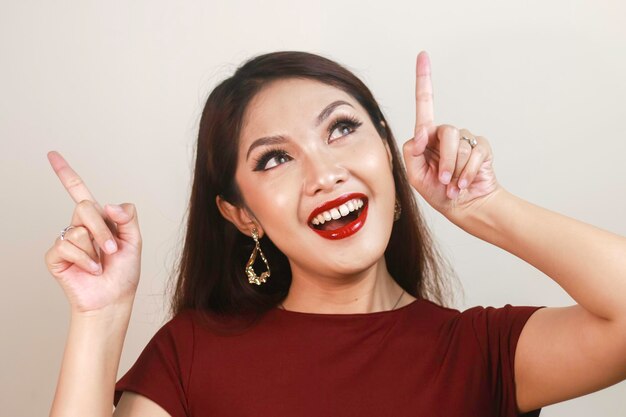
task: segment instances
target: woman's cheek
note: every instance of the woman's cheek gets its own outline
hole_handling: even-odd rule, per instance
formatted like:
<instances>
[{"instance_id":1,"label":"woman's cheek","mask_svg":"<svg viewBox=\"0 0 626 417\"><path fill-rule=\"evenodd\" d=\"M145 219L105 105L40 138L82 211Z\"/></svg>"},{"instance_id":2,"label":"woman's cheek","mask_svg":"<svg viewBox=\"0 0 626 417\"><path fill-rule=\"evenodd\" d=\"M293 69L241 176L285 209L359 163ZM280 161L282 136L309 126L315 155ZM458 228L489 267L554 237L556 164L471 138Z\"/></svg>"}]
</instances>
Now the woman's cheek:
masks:
<instances>
[{"instance_id":1,"label":"woman's cheek","mask_svg":"<svg viewBox=\"0 0 626 417\"><path fill-rule=\"evenodd\" d=\"M351 165L360 172L363 172L377 178L383 178L383 173L389 172L390 175L391 173L388 156L383 146L381 149L375 148L371 146L364 146L350 152L348 156L353 163Z\"/></svg>"},{"instance_id":2,"label":"woman's cheek","mask_svg":"<svg viewBox=\"0 0 626 417\"><path fill-rule=\"evenodd\" d=\"M262 186L257 187L257 191L262 190L262 196L258 196L257 202L261 205L260 209L267 220L271 219L272 226L279 228L283 225L288 228L293 224L289 219L293 218L293 221L298 221L297 217L298 209L298 200L300 197L301 181L298 181L298 176L294 171L289 175L280 175L263 182Z\"/></svg>"}]
</instances>

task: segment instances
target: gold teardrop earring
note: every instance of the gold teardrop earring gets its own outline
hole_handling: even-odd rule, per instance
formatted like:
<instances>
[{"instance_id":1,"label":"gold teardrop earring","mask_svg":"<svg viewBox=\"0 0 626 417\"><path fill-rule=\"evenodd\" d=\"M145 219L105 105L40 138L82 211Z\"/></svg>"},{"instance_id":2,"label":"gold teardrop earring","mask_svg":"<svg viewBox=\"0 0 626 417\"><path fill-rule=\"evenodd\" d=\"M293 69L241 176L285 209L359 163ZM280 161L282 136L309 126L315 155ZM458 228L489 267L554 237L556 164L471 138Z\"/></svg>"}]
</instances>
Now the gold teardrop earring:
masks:
<instances>
[{"instance_id":1,"label":"gold teardrop earring","mask_svg":"<svg viewBox=\"0 0 626 417\"><path fill-rule=\"evenodd\" d=\"M249 260L246 265L245 269L245 273L247 274L250 284L255 284L260 285L263 283L265 283L270 276L270 270L269 265L260 247L258 232L255 226L252 230L252 237L255 242L255 246ZM261 273L260 277L256 275L255 271L253 269L253 265L257 256L257 252L260 254L261 258L266 265L267 271Z\"/></svg>"}]
</instances>

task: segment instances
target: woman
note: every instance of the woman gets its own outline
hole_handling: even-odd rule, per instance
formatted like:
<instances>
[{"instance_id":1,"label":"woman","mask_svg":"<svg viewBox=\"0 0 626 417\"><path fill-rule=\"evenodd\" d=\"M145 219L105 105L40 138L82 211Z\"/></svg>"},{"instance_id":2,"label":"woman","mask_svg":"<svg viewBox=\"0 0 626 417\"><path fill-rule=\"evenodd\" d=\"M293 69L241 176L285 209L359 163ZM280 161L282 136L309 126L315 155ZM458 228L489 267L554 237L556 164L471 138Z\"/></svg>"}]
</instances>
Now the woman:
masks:
<instances>
[{"instance_id":1,"label":"woman","mask_svg":"<svg viewBox=\"0 0 626 417\"><path fill-rule=\"evenodd\" d=\"M72 222L46 254L47 266L63 287L73 309L70 331L51 416L109 414L113 396L116 416L232 416L407 415L490 416L539 415L541 407L601 389L626 378L626 265L620 255L626 251L626 239L530 204L507 192L495 179L489 141L464 129L434 123L429 58L424 51L417 56L415 136L403 145L405 172L391 130L368 88L345 68L321 56L300 52L277 52L252 58L212 91L200 121L196 165L185 244L179 268L171 320L156 333L133 367L116 383L116 373L140 272L141 237L133 204L100 206L60 155L51 151L49 161L77 205ZM446 285L442 263L416 205L411 186L437 211L466 231L516 255L548 274L579 303L558 309L535 306L475 307L462 312L443 306Z\"/></svg>"}]
</instances>

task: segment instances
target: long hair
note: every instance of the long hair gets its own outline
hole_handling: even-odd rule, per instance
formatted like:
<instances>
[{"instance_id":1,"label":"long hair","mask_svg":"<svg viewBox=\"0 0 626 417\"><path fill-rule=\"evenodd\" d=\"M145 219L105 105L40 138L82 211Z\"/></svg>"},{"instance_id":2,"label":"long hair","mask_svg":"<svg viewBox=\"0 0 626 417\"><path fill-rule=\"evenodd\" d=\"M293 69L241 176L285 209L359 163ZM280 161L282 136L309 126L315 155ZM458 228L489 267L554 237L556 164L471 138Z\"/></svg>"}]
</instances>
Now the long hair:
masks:
<instances>
[{"instance_id":1,"label":"long hair","mask_svg":"<svg viewBox=\"0 0 626 417\"><path fill-rule=\"evenodd\" d=\"M254 242L221 216L216 204L216 196L220 195L232 204L241 206L242 198L234 180L240 134L245 110L251 100L264 86L273 81L288 78L312 79L343 90L360 103L366 110L381 139L387 141L393 157L393 177L397 196L402 209L400 219L394 222L389 242L384 255L389 273L406 292L417 298L424 298L445 306L453 295L448 280L454 275L453 270L437 248L418 206L407 176L392 132L371 92L362 81L346 68L329 59L315 54L298 51L280 51L256 56L239 67L234 74L217 85L208 97L201 117L197 142L195 168L189 205L185 239L181 255L175 269L175 290L171 299L170 313L172 317L187 308L228 318L259 317L276 306L286 297L291 283L291 269L287 258L266 235L259 241L273 272L268 281L260 286L250 284L244 272L244 267L253 249Z\"/></svg>"}]
</instances>

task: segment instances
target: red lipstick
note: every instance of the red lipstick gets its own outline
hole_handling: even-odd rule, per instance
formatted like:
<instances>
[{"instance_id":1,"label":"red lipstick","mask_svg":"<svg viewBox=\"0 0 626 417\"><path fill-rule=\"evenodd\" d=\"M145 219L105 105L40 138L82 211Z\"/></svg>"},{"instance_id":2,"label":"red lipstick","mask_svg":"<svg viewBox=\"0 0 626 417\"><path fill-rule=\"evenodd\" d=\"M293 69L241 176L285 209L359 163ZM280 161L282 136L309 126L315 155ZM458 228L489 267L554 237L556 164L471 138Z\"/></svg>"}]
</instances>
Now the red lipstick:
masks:
<instances>
[{"instance_id":1,"label":"red lipstick","mask_svg":"<svg viewBox=\"0 0 626 417\"><path fill-rule=\"evenodd\" d=\"M334 240L342 239L352 235L362 228L367 217L368 205L368 200L367 196L361 193L347 193L333 200L326 202L313 210L308 219L308 224L311 229L324 238ZM335 230L322 230L314 228L311 222L317 215L325 211L328 211L341 205L353 199L358 199L356 198L363 200L363 205L357 218L351 222Z\"/></svg>"}]
</instances>

